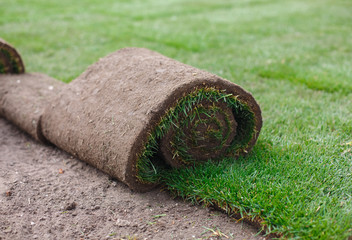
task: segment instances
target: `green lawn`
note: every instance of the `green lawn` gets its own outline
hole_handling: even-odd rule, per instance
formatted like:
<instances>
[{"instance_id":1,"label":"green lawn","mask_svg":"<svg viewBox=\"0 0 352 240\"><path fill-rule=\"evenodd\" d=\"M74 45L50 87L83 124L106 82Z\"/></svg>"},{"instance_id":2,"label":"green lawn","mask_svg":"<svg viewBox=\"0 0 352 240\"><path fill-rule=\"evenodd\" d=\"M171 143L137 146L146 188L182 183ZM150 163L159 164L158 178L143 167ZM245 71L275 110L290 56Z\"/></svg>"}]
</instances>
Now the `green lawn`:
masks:
<instances>
[{"instance_id":1,"label":"green lawn","mask_svg":"<svg viewBox=\"0 0 352 240\"><path fill-rule=\"evenodd\" d=\"M109 53L126 46L146 47L183 62L219 75L237 83L252 92L262 108L264 123L258 143L248 157L236 160L226 159L219 164L209 163L197 169L178 170L164 176L164 180L171 191L191 201L217 205L230 213L239 212L245 219L262 220L267 233L279 233L288 238L301 239L346 239L352 235L352 6L351 0L220 0L216 1L206 0L191 1L181 0L104 0L71 1L29 0L0 0L0 36L15 46L23 56L27 72L42 72L67 82L78 76L88 66Z\"/></svg>"}]
</instances>

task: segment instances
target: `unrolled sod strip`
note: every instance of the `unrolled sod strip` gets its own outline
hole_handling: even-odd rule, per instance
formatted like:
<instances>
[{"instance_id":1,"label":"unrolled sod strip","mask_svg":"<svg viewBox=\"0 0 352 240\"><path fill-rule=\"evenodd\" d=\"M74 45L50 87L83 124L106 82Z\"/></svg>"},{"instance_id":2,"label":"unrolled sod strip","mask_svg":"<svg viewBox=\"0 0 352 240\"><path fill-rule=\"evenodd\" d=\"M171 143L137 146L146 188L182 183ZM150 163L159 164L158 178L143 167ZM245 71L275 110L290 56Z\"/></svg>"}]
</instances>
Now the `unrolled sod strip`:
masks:
<instances>
[{"instance_id":1,"label":"unrolled sod strip","mask_svg":"<svg viewBox=\"0 0 352 240\"><path fill-rule=\"evenodd\" d=\"M196 166L201 162L220 159L226 156L236 157L248 153L256 142L262 125L260 108L250 93L247 92L237 85L212 74L181 63L150 50L137 48L126 48L113 53L89 67L83 74L69 84L63 86L54 98L50 97L41 116L41 124L42 136L48 141L125 183L132 189L139 191L147 191L157 185L161 175L169 166L176 167Z\"/></svg>"},{"instance_id":2,"label":"unrolled sod strip","mask_svg":"<svg viewBox=\"0 0 352 240\"><path fill-rule=\"evenodd\" d=\"M50 77L44 74L38 73L24 73L22 74L0 74L0 116L3 116L10 121L39 141L46 142L46 139L42 136L41 125L41 117L46 106L51 99L56 96L58 92L65 84Z\"/></svg>"}]
</instances>

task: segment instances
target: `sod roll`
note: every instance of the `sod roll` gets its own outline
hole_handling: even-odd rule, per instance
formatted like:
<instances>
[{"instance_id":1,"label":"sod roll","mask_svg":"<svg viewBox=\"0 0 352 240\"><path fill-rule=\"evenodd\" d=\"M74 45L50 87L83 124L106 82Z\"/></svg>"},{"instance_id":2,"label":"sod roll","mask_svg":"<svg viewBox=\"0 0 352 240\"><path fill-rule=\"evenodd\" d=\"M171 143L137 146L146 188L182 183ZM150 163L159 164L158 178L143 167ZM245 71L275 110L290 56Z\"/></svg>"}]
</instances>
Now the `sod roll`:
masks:
<instances>
[{"instance_id":1,"label":"sod roll","mask_svg":"<svg viewBox=\"0 0 352 240\"><path fill-rule=\"evenodd\" d=\"M184 64L147 49L135 48L126 48L115 52L101 59L69 84L64 84L43 74L0 74L0 114L16 124L35 138L44 142L49 142L123 182L135 191L147 191L156 186L164 173L171 167L195 167L203 162L210 160L216 161L228 156L236 157L247 154L251 150L257 139L262 125L261 112L259 107L252 95L237 85L205 71Z\"/></svg>"},{"instance_id":2,"label":"sod roll","mask_svg":"<svg viewBox=\"0 0 352 240\"><path fill-rule=\"evenodd\" d=\"M42 116L43 135L52 143L125 183L131 188L138 191L146 191L157 185L160 172L167 168L164 162L174 167L193 166L210 159L220 159L225 156L237 156L246 154L256 142L262 124L260 108L250 93L247 92L237 85L212 74L184 64L147 49L135 48L126 48L113 53L89 67L83 74L66 86L49 105Z\"/></svg>"},{"instance_id":3,"label":"sod roll","mask_svg":"<svg viewBox=\"0 0 352 240\"><path fill-rule=\"evenodd\" d=\"M9 73L23 73L25 72L25 68L22 60L20 55L15 48L8 43L4 40L0 38L0 74Z\"/></svg>"}]
</instances>

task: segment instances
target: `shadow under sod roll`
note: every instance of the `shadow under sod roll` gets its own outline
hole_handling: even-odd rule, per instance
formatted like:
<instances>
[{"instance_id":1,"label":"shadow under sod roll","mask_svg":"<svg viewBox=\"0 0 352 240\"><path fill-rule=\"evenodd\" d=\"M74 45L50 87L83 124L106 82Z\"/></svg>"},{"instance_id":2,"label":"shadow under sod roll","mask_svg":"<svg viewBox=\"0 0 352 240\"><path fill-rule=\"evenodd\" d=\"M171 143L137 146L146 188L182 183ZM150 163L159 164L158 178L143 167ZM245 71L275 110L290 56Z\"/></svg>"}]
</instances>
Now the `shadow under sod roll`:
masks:
<instances>
[{"instance_id":1,"label":"shadow under sod roll","mask_svg":"<svg viewBox=\"0 0 352 240\"><path fill-rule=\"evenodd\" d=\"M44 139L123 182L133 189L139 191L147 191L157 185L161 172L170 167L194 166L210 159L217 160L227 156L235 156L244 155L249 152L257 140L262 124L260 109L252 95L237 85L212 74L184 64L147 49L137 48L125 48L108 55L92 65L76 79L67 85L58 86L54 96L50 95L40 114L40 132Z\"/></svg>"}]
</instances>

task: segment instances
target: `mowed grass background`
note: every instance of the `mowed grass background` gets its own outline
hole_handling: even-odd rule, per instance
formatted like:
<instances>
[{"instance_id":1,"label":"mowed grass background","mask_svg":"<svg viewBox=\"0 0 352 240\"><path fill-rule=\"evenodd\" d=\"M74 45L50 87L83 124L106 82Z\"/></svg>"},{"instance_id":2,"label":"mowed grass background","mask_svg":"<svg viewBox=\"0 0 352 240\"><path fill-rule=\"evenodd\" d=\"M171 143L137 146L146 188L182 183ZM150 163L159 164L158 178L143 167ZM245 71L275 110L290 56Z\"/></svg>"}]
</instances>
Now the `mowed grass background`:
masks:
<instances>
[{"instance_id":1,"label":"mowed grass background","mask_svg":"<svg viewBox=\"0 0 352 240\"><path fill-rule=\"evenodd\" d=\"M258 143L248 157L237 159L226 159L220 164L208 163L199 168L175 171L163 179L171 191L192 201L217 205L230 213L238 212L248 219L262 219L268 233L279 233L286 238L319 239L346 239L352 235L352 6L351 0L240 0L236 1L222 0L215 1L205 0L190 1L182 0L104 0L75 1L63 0L58 1L38 0L0 0L0 36L15 46L23 56L27 72L42 72L66 82L71 81L100 58L118 49L129 46L146 47L183 62L219 75L239 84L252 93L262 107L264 124Z\"/></svg>"}]
</instances>

